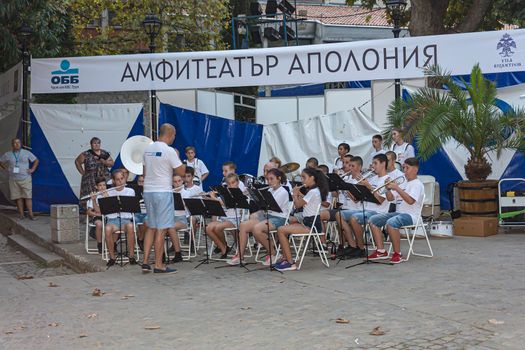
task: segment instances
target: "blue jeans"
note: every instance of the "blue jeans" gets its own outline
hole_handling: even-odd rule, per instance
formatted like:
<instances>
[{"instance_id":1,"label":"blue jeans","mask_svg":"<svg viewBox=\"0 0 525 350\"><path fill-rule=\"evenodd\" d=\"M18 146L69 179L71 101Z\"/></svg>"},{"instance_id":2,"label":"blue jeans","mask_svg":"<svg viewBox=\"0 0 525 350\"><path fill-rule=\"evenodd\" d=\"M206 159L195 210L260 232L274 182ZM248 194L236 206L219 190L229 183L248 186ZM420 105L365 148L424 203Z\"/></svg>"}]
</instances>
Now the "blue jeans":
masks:
<instances>
[{"instance_id":1,"label":"blue jeans","mask_svg":"<svg viewBox=\"0 0 525 350\"><path fill-rule=\"evenodd\" d=\"M388 220L398 215L400 215L400 213L393 212L391 213L379 213L370 217L369 217L368 221L369 223L374 225L379 228L385 226Z\"/></svg>"}]
</instances>

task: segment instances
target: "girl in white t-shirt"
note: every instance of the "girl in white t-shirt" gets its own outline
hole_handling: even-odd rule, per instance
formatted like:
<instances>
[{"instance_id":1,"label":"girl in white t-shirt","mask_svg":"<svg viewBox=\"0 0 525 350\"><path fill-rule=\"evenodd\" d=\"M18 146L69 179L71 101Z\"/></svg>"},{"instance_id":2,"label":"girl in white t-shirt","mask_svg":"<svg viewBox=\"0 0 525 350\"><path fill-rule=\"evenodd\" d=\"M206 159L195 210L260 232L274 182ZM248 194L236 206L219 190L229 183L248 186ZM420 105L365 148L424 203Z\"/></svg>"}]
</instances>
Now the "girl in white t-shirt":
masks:
<instances>
[{"instance_id":1,"label":"girl in white t-shirt","mask_svg":"<svg viewBox=\"0 0 525 350\"><path fill-rule=\"evenodd\" d=\"M306 168L302 171L301 175L304 187L308 189L306 195L301 194L299 186L293 189L293 199L295 208L303 208L303 224L296 223L279 227L278 232L279 242L281 246L283 254L283 260L274 266L278 271L296 270L296 265L292 258L290 246L289 247L288 235L293 234L308 233L313 225L318 232L322 232L321 218L317 215L319 207L324 200L325 202L328 191L328 184L325 175L318 170Z\"/></svg>"},{"instance_id":2,"label":"girl in white t-shirt","mask_svg":"<svg viewBox=\"0 0 525 350\"><path fill-rule=\"evenodd\" d=\"M409 144L404 141L403 136L401 129L393 128L391 132L393 143L390 150L396 153L398 163L403 164L406 159L410 158L415 157L415 151L413 146Z\"/></svg>"},{"instance_id":3,"label":"girl in white t-shirt","mask_svg":"<svg viewBox=\"0 0 525 350\"><path fill-rule=\"evenodd\" d=\"M220 218L216 221L212 221L206 228L206 234L210 237L220 250L221 254L220 259L227 259L227 256L231 248L227 244L224 233L224 230L228 228L235 228L237 220L241 219L241 212L238 208L236 214L235 209L225 209L226 216ZM239 188L239 177L235 174L230 174L226 176L226 183L228 188ZM217 199L215 193L211 191L210 196L213 198Z\"/></svg>"},{"instance_id":4,"label":"girl in white t-shirt","mask_svg":"<svg viewBox=\"0 0 525 350\"><path fill-rule=\"evenodd\" d=\"M268 190L272 195L282 212L268 211L268 222L265 215L255 217L240 224L239 233L239 253L227 262L231 265L238 265L242 261L248 240L248 233L252 233L256 241L263 245L267 252L271 251L268 242L268 229L275 230L284 225L289 214L289 196L288 191L281 185L286 182L286 178L283 172L276 168L268 170L266 177L270 187ZM270 265L270 256L268 255L262 264L267 266ZM275 251L272 251L272 263L275 263Z\"/></svg>"}]
</instances>

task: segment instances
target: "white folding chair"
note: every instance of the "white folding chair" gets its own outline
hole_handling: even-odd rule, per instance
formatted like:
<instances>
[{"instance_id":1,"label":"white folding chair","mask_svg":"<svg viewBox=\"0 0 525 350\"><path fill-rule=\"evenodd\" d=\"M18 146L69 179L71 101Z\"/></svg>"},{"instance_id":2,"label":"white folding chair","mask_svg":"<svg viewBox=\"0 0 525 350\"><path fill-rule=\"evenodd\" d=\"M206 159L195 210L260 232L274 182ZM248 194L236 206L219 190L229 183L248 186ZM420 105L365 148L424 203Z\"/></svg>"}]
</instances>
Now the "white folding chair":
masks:
<instances>
[{"instance_id":1,"label":"white folding chair","mask_svg":"<svg viewBox=\"0 0 525 350\"><path fill-rule=\"evenodd\" d=\"M297 271L301 268L304 257L309 246L310 241L312 238L314 242L318 251L319 256L323 264L327 267L329 267L328 257L327 256L320 238L322 236L326 234L322 232L318 232L315 226L315 223L319 215L321 205L319 205L315 214L312 227L311 227L309 232L305 233L295 234L290 235L289 239L293 247L294 247L296 264L299 257L299 263L297 266ZM295 241L297 239L299 239L299 245L298 247Z\"/></svg>"},{"instance_id":2,"label":"white folding chair","mask_svg":"<svg viewBox=\"0 0 525 350\"><path fill-rule=\"evenodd\" d=\"M431 211L430 212L430 224L434 220L435 202L436 180L434 176L428 175L418 175L418 179L423 183L424 187L425 199L423 203L423 210L430 207Z\"/></svg>"},{"instance_id":3,"label":"white folding chair","mask_svg":"<svg viewBox=\"0 0 525 350\"><path fill-rule=\"evenodd\" d=\"M109 253L107 249L106 242L105 224L106 220L104 214L102 217L102 259L108 262L109 258ZM134 215L132 215L133 236L135 241L134 248L135 249L134 256L138 262L140 258L140 250L138 244L136 231L136 227ZM127 236L125 231L119 229L112 234L118 234L118 239L123 240L123 244L127 244ZM117 259L120 262L125 263L129 262L129 258L123 255L121 253Z\"/></svg>"},{"instance_id":4,"label":"white folding chair","mask_svg":"<svg viewBox=\"0 0 525 350\"><path fill-rule=\"evenodd\" d=\"M278 245L275 238L275 234L277 233L277 230L270 230L269 235L270 233L271 240L273 244L274 248L273 252L275 252L275 256L277 256L278 250ZM289 221L290 214L293 209L293 202L290 202L287 209L286 214L286 219L284 225L288 225ZM263 262L263 260L259 260L259 256L262 245L259 242L258 245L257 250L255 256L255 261L258 262Z\"/></svg>"},{"instance_id":5,"label":"white folding chair","mask_svg":"<svg viewBox=\"0 0 525 350\"><path fill-rule=\"evenodd\" d=\"M91 229L97 227L91 221L89 215L86 214L86 218L85 237L85 249L87 254L98 254L98 248L90 248L89 246L89 242L90 238L89 233Z\"/></svg>"},{"instance_id":6,"label":"white folding chair","mask_svg":"<svg viewBox=\"0 0 525 350\"><path fill-rule=\"evenodd\" d=\"M236 233L238 229L239 225L235 225L235 227L229 228L224 229L224 233L227 245L231 247L232 246L236 245ZM249 209L242 209L240 216L238 219L239 224L244 221L249 219ZM253 253L250 242L250 238L248 240L247 248L249 253L244 255L245 257L249 257L253 256ZM215 248L214 242L212 240L209 250L209 256L211 256ZM237 251L229 253L229 256L234 256L237 252Z\"/></svg>"},{"instance_id":7,"label":"white folding chair","mask_svg":"<svg viewBox=\"0 0 525 350\"><path fill-rule=\"evenodd\" d=\"M401 227L400 230L405 234L406 238L401 240L407 240L409 248L406 258L403 259L407 262L412 254L413 255L424 257L434 257L433 252L428 235L427 231L427 227L422 218L421 213L423 206L421 206L421 210L415 224ZM414 249L414 241L418 233L419 231L426 242L430 254L416 253ZM390 255L392 248L392 243L389 248L388 253ZM424 203L425 198L425 194L423 193L422 203Z\"/></svg>"}]
</instances>

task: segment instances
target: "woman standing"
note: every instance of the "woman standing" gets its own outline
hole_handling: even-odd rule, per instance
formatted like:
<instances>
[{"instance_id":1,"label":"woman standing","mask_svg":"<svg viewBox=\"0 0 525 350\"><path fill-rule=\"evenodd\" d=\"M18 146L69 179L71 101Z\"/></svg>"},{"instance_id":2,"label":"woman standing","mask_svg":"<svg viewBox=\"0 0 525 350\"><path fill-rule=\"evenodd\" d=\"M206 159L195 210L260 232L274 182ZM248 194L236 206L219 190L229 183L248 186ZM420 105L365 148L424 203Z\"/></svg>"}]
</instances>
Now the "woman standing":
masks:
<instances>
[{"instance_id":1,"label":"woman standing","mask_svg":"<svg viewBox=\"0 0 525 350\"><path fill-rule=\"evenodd\" d=\"M81 184L80 197L85 196L96 190L96 178L103 177L108 181L110 177L109 169L115 164L113 160L108 152L100 148L101 140L94 136L90 141L91 149L83 152L76 158L75 163L77 169L82 176Z\"/></svg>"}]
</instances>

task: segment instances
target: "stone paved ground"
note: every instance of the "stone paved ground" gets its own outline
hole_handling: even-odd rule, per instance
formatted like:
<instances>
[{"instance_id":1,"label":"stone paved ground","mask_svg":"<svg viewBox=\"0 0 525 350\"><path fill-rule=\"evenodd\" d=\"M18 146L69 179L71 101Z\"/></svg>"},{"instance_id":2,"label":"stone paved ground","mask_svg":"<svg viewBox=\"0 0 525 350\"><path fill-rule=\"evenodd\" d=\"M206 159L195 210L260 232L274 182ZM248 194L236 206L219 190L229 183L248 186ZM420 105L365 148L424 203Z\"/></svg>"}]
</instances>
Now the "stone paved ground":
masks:
<instances>
[{"instance_id":1,"label":"stone paved ground","mask_svg":"<svg viewBox=\"0 0 525 350\"><path fill-rule=\"evenodd\" d=\"M137 267L115 267L106 272L35 278L31 280L17 280L0 268L0 349L144 349L371 349L523 349L525 340L525 265L521 258L524 234L501 235L485 238L432 239L436 257L432 259L414 257L408 262L395 266L373 265L344 269L348 261L326 269L314 258L308 258L301 271L282 274L263 271L246 273L240 268L215 269L215 264L194 269L195 262L178 264L179 272L171 276L143 275ZM386 334L374 337L369 334L378 325ZM99 297L91 295L93 288L100 288L105 294ZM337 317L348 319L350 324L336 324ZM49 288L50 281L58 286ZM145 327L161 328L149 330Z\"/></svg>"}]
</instances>

